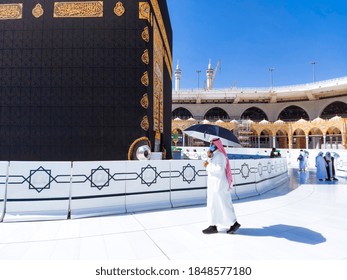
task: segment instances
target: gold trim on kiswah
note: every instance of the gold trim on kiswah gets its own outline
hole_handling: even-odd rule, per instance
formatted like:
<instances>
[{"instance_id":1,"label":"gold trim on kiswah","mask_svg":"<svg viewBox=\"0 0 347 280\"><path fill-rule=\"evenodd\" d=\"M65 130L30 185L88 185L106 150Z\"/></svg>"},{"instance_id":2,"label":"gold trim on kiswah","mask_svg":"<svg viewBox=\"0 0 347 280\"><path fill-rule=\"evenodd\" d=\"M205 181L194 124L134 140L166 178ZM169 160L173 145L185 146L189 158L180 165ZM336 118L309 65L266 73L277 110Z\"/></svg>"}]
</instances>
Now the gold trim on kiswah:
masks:
<instances>
[{"instance_id":1,"label":"gold trim on kiswah","mask_svg":"<svg viewBox=\"0 0 347 280\"><path fill-rule=\"evenodd\" d=\"M0 20L19 19L23 18L22 17L23 11L23 4L21 3L14 3L12 4L0 4Z\"/></svg>"},{"instance_id":2,"label":"gold trim on kiswah","mask_svg":"<svg viewBox=\"0 0 347 280\"><path fill-rule=\"evenodd\" d=\"M150 6L148 2L139 2L139 19L143 19L148 20L149 23L151 18L150 16L151 14L150 10Z\"/></svg>"},{"instance_id":3,"label":"gold trim on kiswah","mask_svg":"<svg viewBox=\"0 0 347 280\"><path fill-rule=\"evenodd\" d=\"M141 83L145 86L149 86L149 76L147 71L145 71L142 76L141 79Z\"/></svg>"},{"instance_id":4,"label":"gold trim on kiswah","mask_svg":"<svg viewBox=\"0 0 347 280\"><path fill-rule=\"evenodd\" d=\"M148 95L149 94L145 93L142 98L140 102L141 106L145 109L148 109L149 105L149 100Z\"/></svg>"},{"instance_id":5,"label":"gold trim on kiswah","mask_svg":"<svg viewBox=\"0 0 347 280\"><path fill-rule=\"evenodd\" d=\"M114 13L118 16L120 17L121 16L125 13L125 9L122 2L120 1L118 2L117 2L115 7L114 9Z\"/></svg>"},{"instance_id":6,"label":"gold trim on kiswah","mask_svg":"<svg viewBox=\"0 0 347 280\"><path fill-rule=\"evenodd\" d=\"M141 127L144 131L148 131L149 129L149 121L147 116L144 116L142 120L140 125Z\"/></svg>"},{"instance_id":7,"label":"gold trim on kiswah","mask_svg":"<svg viewBox=\"0 0 347 280\"><path fill-rule=\"evenodd\" d=\"M151 149L151 144L150 140L146 137L142 137L140 138L139 138L134 141L133 142L130 146L128 152L128 160L132 160L132 154L134 150L136 144L140 143L142 141L146 141L146 142Z\"/></svg>"},{"instance_id":8,"label":"gold trim on kiswah","mask_svg":"<svg viewBox=\"0 0 347 280\"><path fill-rule=\"evenodd\" d=\"M147 48L146 51L145 49L141 57L142 62L147 65L149 64L149 53Z\"/></svg>"},{"instance_id":9,"label":"gold trim on kiswah","mask_svg":"<svg viewBox=\"0 0 347 280\"><path fill-rule=\"evenodd\" d=\"M141 35L143 40L148 43L150 39L149 30L150 29L146 26L142 32L142 33Z\"/></svg>"},{"instance_id":10,"label":"gold trim on kiswah","mask_svg":"<svg viewBox=\"0 0 347 280\"><path fill-rule=\"evenodd\" d=\"M168 69L172 69L172 55L169 42L164 23L160 9L159 5L157 0L150 0L151 3L153 8L153 11L158 22L159 28L161 32L166 50L168 55L169 61Z\"/></svg>"},{"instance_id":11,"label":"gold trim on kiswah","mask_svg":"<svg viewBox=\"0 0 347 280\"><path fill-rule=\"evenodd\" d=\"M94 17L103 17L103 1L85 1L81 2L55 2L54 5L54 13L53 17L58 18L78 18L87 17L85 18Z\"/></svg>"},{"instance_id":12,"label":"gold trim on kiswah","mask_svg":"<svg viewBox=\"0 0 347 280\"><path fill-rule=\"evenodd\" d=\"M33 8L32 13L35 18L38 18L42 16L44 12L44 11L41 4L35 4L37 5Z\"/></svg>"}]
</instances>

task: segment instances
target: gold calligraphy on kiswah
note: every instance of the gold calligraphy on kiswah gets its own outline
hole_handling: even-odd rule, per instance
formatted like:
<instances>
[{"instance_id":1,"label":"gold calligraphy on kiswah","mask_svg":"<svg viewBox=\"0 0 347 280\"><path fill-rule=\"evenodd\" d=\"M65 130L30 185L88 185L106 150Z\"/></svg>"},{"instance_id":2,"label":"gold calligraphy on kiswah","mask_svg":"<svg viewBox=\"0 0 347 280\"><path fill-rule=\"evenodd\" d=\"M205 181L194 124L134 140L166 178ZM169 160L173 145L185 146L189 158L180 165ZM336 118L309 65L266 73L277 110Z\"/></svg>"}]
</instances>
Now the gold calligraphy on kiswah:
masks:
<instances>
[{"instance_id":1,"label":"gold calligraphy on kiswah","mask_svg":"<svg viewBox=\"0 0 347 280\"><path fill-rule=\"evenodd\" d=\"M54 17L57 18L64 18L71 17L69 18L91 17L103 17L103 1L85 1L83 2L55 2L54 5Z\"/></svg>"},{"instance_id":2,"label":"gold calligraphy on kiswah","mask_svg":"<svg viewBox=\"0 0 347 280\"><path fill-rule=\"evenodd\" d=\"M0 4L0 20L13 19L21 19L22 17L23 4L21 3L15 3L11 4Z\"/></svg>"}]
</instances>

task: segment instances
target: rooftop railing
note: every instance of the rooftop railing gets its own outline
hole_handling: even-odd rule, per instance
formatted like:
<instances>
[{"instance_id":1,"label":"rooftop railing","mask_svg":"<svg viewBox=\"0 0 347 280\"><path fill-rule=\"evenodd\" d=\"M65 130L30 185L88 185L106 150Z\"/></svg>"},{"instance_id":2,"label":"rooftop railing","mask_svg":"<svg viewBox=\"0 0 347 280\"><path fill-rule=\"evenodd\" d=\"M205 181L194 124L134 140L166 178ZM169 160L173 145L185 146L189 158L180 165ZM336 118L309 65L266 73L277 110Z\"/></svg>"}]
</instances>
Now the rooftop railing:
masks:
<instances>
[{"instance_id":1,"label":"rooftop railing","mask_svg":"<svg viewBox=\"0 0 347 280\"><path fill-rule=\"evenodd\" d=\"M345 85L347 89L347 76L345 77L337 78L310 83L271 87L232 87L228 88L207 90L205 89L182 89L178 91L173 90L173 97L180 99L189 98L193 97L196 98L197 96L202 97L206 96L210 98L232 97L238 94L242 93L253 94L265 93L267 95L273 92L279 92L283 93L287 92L291 93L294 91L302 91L319 89L332 86Z\"/></svg>"}]
</instances>

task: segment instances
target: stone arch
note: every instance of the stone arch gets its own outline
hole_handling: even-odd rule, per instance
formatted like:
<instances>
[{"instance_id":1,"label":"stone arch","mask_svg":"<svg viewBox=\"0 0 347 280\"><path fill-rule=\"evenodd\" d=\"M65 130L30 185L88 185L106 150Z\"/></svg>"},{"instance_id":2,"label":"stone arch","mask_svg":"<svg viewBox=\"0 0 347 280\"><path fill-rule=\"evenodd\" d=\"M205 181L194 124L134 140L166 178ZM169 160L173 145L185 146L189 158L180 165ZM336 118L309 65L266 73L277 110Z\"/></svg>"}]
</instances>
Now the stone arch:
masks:
<instances>
[{"instance_id":1,"label":"stone arch","mask_svg":"<svg viewBox=\"0 0 347 280\"><path fill-rule=\"evenodd\" d=\"M204 119L206 119L210 121L215 121L220 119L223 120L229 120L230 118L227 112L224 110L218 107L213 107L206 112L204 116Z\"/></svg>"},{"instance_id":2,"label":"stone arch","mask_svg":"<svg viewBox=\"0 0 347 280\"><path fill-rule=\"evenodd\" d=\"M324 142L324 138L323 133L321 129L316 127L312 127L314 128L311 128L308 134L308 147L311 149L320 149L324 148L323 144Z\"/></svg>"},{"instance_id":3,"label":"stone arch","mask_svg":"<svg viewBox=\"0 0 347 280\"><path fill-rule=\"evenodd\" d=\"M259 134L259 143L260 148L272 148L272 140L273 136L271 130L264 128L266 129L261 130Z\"/></svg>"},{"instance_id":4,"label":"stone arch","mask_svg":"<svg viewBox=\"0 0 347 280\"><path fill-rule=\"evenodd\" d=\"M320 115L321 118L324 119L328 119L332 118L337 115L342 117L347 118L347 104L344 102L339 101L335 101L330 104L323 109L321 114Z\"/></svg>"},{"instance_id":5,"label":"stone arch","mask_svg":"<svg viewBox=\"0 0 347 280\"><path fill-rule=\"evenodd\" d=\"M268 117L265 112L261 109L257 107L253 106L245 110L241 115L241 119L249 119L253 121L257 121L268 120Z\"/></svg>"},{"instance_id":6,"label":"stone arch","mask_svg":"<svg viewBox=\"0 0 347 280\"><path fill-rule=\"evenodd\" d=\"M340 129L336 127L332 126L333 127L329 127L326 134L326 149L338 149L339 147L342 148L342 133Z\"/></svg>"},{"instance_id":7,"label":"stone arch","mask_svg":"<svg viewBox=\"0 0 347 280\"><path fill-rule=\"evenodd\" d=\"M192 116L191 112L187 109L183 107L179 107L172 111L172 119L179 118L185 120L183 119L188 119L192 117Z\"/></svg>"},{"instance_id":8,"label":"stone arch","mask_svg":"<svg viewBox=\"0 0 347 280\"><path fill-rule=\"evenodd\" d=\"M302 128L297 128L293 133L293 148L302 149L306 149L306 136L304 130L300 129Z\"/></svg>"},{"instance_id":9,"label":"stone arch","mask_svg":"<svg viewBox=\"0 0 347 280\"><path fill-rule=\"evenodd\" d=\"M276 131L276 137L275 139L276 143L276 147L284 149L288 149L288 135L287 131L283 129L280 129Z\"/></svg>"},{"instance_id":10,"label":"stone arch","mask_svg":"<svg viewBox=\"0 0 347 280\"><path fill-rule=\"evenodd\" d=\"M296 121L300 119L309 120L309 116L307 112L302 108L298 106L294 105L292 105L283 109L280 113L277 119L279 119L285 121Z\"/></svg>"}]
</instances>

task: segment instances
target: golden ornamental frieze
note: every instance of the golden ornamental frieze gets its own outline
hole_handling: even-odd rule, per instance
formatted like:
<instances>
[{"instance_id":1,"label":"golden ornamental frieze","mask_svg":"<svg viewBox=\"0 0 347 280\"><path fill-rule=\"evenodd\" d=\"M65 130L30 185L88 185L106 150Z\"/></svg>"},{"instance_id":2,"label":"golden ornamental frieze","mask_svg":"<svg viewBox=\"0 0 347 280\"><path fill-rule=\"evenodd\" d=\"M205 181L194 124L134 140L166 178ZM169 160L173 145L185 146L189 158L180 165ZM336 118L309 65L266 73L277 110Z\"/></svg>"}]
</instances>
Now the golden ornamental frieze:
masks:
<instances>
[{"instance_id":1,"label":"golden ornamental frieze","mask_svg":"<svg viewBox=\"0 0 347 280\"><path fill-rule=\"evenodd\" d=\"M118 16L120 17L121 16L125 13L125 9L122 2L118 1L120 2L117 2L115 7L114 9L114 13Z\"/></svg>"},{"instance_id":2,"label":"golden ornamental frieze","mask_svg":"<svg viewBox=\"0 0 347 280\"><path fill-rule=\"evenodd\" d=\"M147 65L149 64L149 53L147 48L143 53L141 57L142 62Z\"/></svg>"},{"instance_id":3,"label":"golden ornamental frieze","mask_svg":"<svg viewBox=\"0 0 347 280\"><path fill-rule=\"evenodd\" d=\"M167 67L167 69L169 72L170 79L172 80L172 69L171 65L172 65L170 60L166 51L165 50L165 55L164 57L165 63Z\"/></svg>"},{"instance_id":4,"label":"golden ornamental frieze","mask_svg":"<svg viewBox=\"0 0 347 280\"><path fill-rule=\"evenodd\" d=\"M146 26L142 32L142 33L141 35L143 40L148 43L150 38L149 32L149 28Z\"/></svg>"},{"instance_id":5,"label":"golden ornamental frieze","mask_svg":"<svg viewBox=\"0 0 347 280\"><path fill-rule=\"evenodd\" d=\"M146 109L148 109L149 105L149 103L148 94L146 94L148 93L144 94L140 102L141 106Z\"/></svg>"},{"instance_id":6,"label":"golden ornamental frieze","mask_svg":"<svg viewBox=\"0 0 347 280\"><path fill-rule=\"evenodd\" d=\"M148 20L149 23L151 18L150 16L151 14L150 10L150 6L148 2L139 2L139 19L143 19Z\"/></svg>"},{"instance_id":7,"label":"golden ornamental frieze","mask_svg":"<svg viewBox=\"0 0 347 280\"><path fill-rule=\"evenodd\" d=\"M158 0L150 0L153 10L153 11L158 22L159 28L161 32L165 46L166 50L168 53L170 64L168 68L172 69L172 55L168 38L166 31L164 22L162 16L160 8L158 2Z\"/></svg>"},{"instance_id":8,"label":"golden ornamental frieze","mask_svg":"<svg viewBox=\"0 0 347 280\"><path fill-rule=\"evenodd\" d=\"M20 19L22 18L23 8L23 4L21 3L14 3L12 4L0 4L0 20L16 19Z\"/></svg>"},{"instance_id":9,"label":"golden ornamental frieze","mask_svg":"<svg viewBox=\"0 0 347 280\"><path fill-rule=\"evenodd\" d=\"M84 1L82 2L55 2L54 5L54 17L57 18L62 18L95 17L103 17L103 1Z\"/></svg>"},{"instance_id":10,"label":"golden ornamental frieze","mask_svg":"<svg viewBox=\"0 0 347 280\"><path fill-rule=\"evenodd\" d=\"M145 71L142 76L141 79L141 83L145 86L149 86L149 76L147 71Z\"/></svg>"},{"instance_id":11,"label":"golden ornamental frieze","mask_svg":"<svg viewBox=\"0 0 347 280\"><path fill-rule=\"evenodd\" d=\"M146 116L144 116L142 120L140 125L143 130L148 131L149 129L149 124L148 117Z\"/></svg>"},{"instance_id":12,"label":"golden ornamental frieze","mask_svg":"<svg viewBox=\"0 0 347 280\"><path fill-rule=\"evenodd\" d=\"M38 18L42 16L44 12L44 11L41 4L35 4L37 5L33 8L32 13L34 17Z\"/></svg>"}]
</instances>

